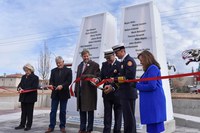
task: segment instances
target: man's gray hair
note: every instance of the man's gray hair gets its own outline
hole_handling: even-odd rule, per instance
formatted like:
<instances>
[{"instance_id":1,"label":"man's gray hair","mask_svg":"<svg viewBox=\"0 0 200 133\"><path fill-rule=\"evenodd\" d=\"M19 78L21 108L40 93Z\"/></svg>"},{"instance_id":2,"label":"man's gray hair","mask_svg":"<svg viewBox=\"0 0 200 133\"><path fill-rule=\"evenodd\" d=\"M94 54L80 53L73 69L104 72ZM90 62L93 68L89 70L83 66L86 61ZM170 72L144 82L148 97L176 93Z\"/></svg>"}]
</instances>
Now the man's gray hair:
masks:
<instances>
[{"instance_id":1,"label":"man's gray hair","mask_svg":"<svg viewBox=\"0 0 200 133\"><path fill-rule=\"evenodd\" d=\"M81 51L81 56L83 56L85 54L89 54L90 56L90 53L88 49L83 49L82 53Z\"/></svg>"},{"instance_id":2,"label":"man's gray hair","mask_svg":"<svg viewBox=\"0 0 200 133\"><path fill-rule=\"evenodd\" d=\"M62 57L61 56L57 56L55 59L56 63L58 61L64 61Z\"/></svg>"}]
</instances>

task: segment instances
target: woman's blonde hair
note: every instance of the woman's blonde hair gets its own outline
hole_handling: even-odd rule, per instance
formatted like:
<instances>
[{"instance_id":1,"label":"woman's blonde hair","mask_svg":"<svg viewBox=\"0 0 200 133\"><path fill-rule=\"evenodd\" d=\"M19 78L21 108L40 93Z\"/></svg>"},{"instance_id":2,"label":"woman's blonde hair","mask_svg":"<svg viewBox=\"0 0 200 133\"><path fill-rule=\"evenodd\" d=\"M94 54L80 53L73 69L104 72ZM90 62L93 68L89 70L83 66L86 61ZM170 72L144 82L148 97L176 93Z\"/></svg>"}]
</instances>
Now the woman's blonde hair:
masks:
<instances>
[{"instance_id":1,"label":"woman's blonde hair","mask_svg":"<svg viewBox=\"0 0 200 133\"><path fill-rule=\"evenodd\" d=\"M138 60L140 56L141 56L144 62L144 66L143 67L145 72L149 66L153 64L155 65L160 69L161 69L160 65L155 59L152 53L146 50L142 52L138 55L137 59L138 57Z\"/></svg>"},{"instance_id":2,"label":"woman's blonde hair","mask_svg":"<svg viewBox=\"0 0 200 133\"><path fill-rule=\"evenodd\" d=\"M26 67L28 69L32 72L34 72L34 67L30 64L28 63L23 66L23 67L24 72Z\"/></svg>"}]
</instances>

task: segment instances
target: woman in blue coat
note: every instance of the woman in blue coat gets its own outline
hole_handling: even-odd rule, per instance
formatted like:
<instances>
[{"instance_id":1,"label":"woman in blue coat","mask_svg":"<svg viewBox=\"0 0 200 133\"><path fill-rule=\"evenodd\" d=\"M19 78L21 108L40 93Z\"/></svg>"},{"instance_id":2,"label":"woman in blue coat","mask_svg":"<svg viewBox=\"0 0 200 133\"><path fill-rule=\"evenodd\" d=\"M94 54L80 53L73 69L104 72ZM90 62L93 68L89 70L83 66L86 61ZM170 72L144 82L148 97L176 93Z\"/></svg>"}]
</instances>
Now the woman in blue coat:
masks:
<instances>
[{"instance_id":1,"label":"woman in blue coat","mask_svg":"<svg viewBox=\"0 0 200 133\"><path fill-rule=\"evenodd\" d=\"M160 80L149 80L151 81L146 81L138 82L135 87L139 90L140 100L140 110L141 124L146 124L147 126L147 132L150 133L159 133L164 131L165 130L164 125L164 121L166 121L166 101L164 91L162 85L162 81ZM148 51L143 51L138 55L138 59L139 59L144 71L144 74L140 77L142 78L146 78L157 77L161 76L160 67L159 63L155 60L154 56Z\"/></svg>"}]
</instances>

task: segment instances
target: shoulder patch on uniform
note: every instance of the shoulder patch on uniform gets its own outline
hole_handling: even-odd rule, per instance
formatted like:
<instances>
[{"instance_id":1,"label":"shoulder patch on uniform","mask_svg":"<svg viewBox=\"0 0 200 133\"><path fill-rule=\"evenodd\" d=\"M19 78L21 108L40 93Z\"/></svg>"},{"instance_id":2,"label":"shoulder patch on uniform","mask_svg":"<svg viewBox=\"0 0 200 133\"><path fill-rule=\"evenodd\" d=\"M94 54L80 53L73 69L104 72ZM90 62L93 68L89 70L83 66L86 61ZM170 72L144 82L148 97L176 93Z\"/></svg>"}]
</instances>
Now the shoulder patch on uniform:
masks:
<instances>
[{"instance_id":1,"label":"shoulder patch on uniform","mask_svg":"<svg viewBox=\"0 0 200 133\"><path fill-rule=\"evenodd\" d=\"M134 64L130 61L128 61L127 65L130 66L132 66Z\"/></svg>"}]
</instances>

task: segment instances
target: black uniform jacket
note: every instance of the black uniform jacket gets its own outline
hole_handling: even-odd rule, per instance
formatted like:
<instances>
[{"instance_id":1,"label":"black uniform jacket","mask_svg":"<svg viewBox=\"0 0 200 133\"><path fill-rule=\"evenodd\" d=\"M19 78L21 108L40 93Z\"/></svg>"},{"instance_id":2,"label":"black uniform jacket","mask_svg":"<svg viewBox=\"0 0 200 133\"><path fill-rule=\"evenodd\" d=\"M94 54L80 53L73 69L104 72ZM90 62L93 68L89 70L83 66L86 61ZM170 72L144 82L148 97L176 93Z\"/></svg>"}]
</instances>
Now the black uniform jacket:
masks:
<instances>
[{"instance_id":1,"label":"black uniform jacket","mask_svg":"<svg viewBox=\"0 0 200 133\"><path fill-rule=\"evenodd\" d=\"M120 76L126 77L124 78L126 79L135 79L136 73L136 64L134 60L131 56L127 55L121 63L120 70ZM136 99L137 97L137 91L135 87L136 83L132 82L134 83L120 83L120 90L119 88L120 93L120 97L123 99Z\"/></svg>"},{"instance_id":2,"label":"black uniform jacket","mask_svg":"<svg viewBox=\"0 0 200 133\"><path fill-rule=\"evenodd\" d=\"M109 64L108 62L104 62L102 63L101 74L100 76L101 80L111 78L117 77L119 76L120 66L120 62L116 60L115 61L113 64ZM112 99L116 96L119 96L118 89L119 89L119 85L118 83L114 83L110 84L111 83L105 83L103 87L106 85L111 84L109 85L113 85L111 86L114 87L114 88L113 92L111 92L107 94L103 93L102 96L107 99Z\"/></svg>"}]
</instances>

